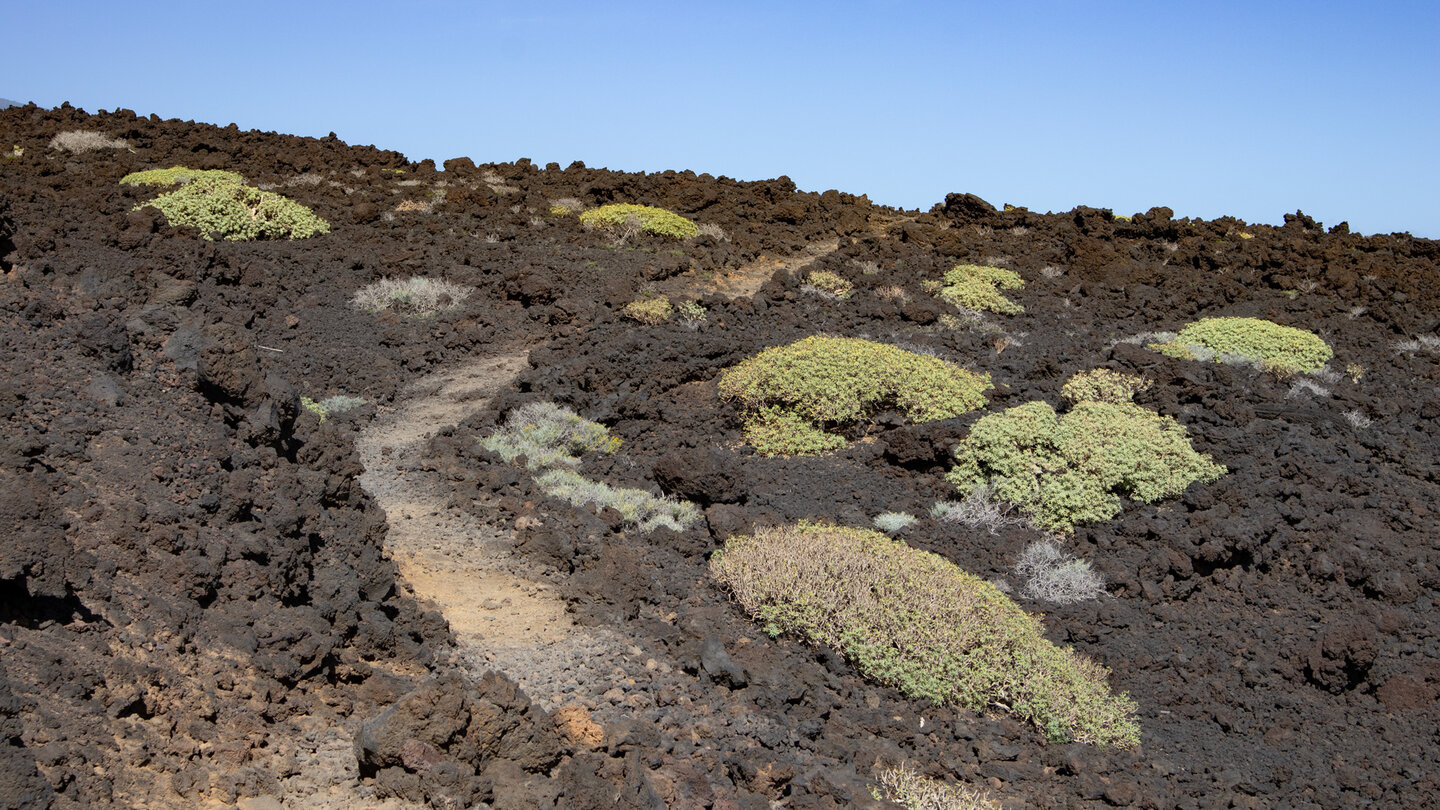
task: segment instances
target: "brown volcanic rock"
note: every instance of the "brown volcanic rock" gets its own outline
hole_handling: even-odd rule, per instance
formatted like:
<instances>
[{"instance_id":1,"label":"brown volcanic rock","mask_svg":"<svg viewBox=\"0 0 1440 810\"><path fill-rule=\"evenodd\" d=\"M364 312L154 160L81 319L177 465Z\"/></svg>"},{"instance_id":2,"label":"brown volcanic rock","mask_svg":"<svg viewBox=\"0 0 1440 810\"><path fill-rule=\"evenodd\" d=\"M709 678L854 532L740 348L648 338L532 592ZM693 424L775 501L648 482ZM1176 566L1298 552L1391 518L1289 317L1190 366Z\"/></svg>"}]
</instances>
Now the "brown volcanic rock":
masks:
<instances>
[{"instance_id":1,"label":"brown volcanic rock","mask_svg":"<svg viewBox=\"0 0 1440 810\"><path fill-rule=\"evenodd\" d=\"M991 788L1013 804L1421 806L1434 795L1440 553L1437 355L1391 348L1397 339L1436 334L1440 251L1432 240L1324 229L1297 211L1282 228L1180 218L1159 207L1126 223L1100 208L1046 215L954 195L930 215L891 211L845 193L802 193L785 177L753 184L684 172L624 174L584 167L451 163L449 173L373 148L110 112L0 110L0 138L26 150L3 168L12 232L0 298L0 528L10 540L0 552L0 731L6 744L0 799L21 805L51 789L61 807L188 806L281 796L296 807L347 783L445 806L518 801L527 806L864 805L874 762L905 760ZM748 355L819 332L869 337L932 352L993 375L992 410L1058 395L1070 373L1099 365L1152 377L1140 403L1176 418L1231 472L1217 482L1078 531L1071 548L1107 575L1109 597L1064 608L1033 603L1052 637L1104 662L1141 707L1144 747L1133 753L1050 745L1018 722L934 708L862 679L834 652L763 636L704 575L706 555L732 532L811 517L865 525L882 510L922 514L946 495L947 452L980 414L918 426L881 413L838 452L808 459L760 458L743 446L736 413L713 396L713 379ZM623 637L621 653L600 663L589 712L615 746L574 754L511 680L457 678L445 619L411 598L384 549L385 518L356 481L355 431L378 410L403 407L406 386L429 370L503 349L532 347L530 368L484 412L439 437L412 463L446 472L451 501L489 523L528 518L516 553L551 573L575 620ZM616 456L586 460L583 472L616 485L666 489L707 502L707 526L647 535L544 497L523 472L494 466L473 442L511 403L552 398L610 426L625 442ZM312 207L335 226L331 236L294 242L213 243L131 211L155 192L116 184L124 172L178 164L235 169ZM1360 375L1311 380L1324 394L1244 368L1176 361L1117 340L1213 314L1260 316L1317 330ZM616 246L547 209L559 197L661 205L725 230L729 238ZM994 261L1022 274L1025 314L954 329L922 285L956 263ZM995 535L922 518L904 537L984 577L1004 579L1033 532L1016 526ZM423 320L356 313L348 301L366 283L411 275L437 275L476 289L462 307ZM654 283L708 308L706 322L639 327L615 311ZM136 151L57 160L44 146L57 131L97 128L132 142ZM319 764L369 734L366 784ZM848 302L804 292L807 269L836 271L857 285ZM371 404L320 423L297 398L360 395ZM712 294L729 275L765 282L753 300ZM398 200L441 192L431 212L394 212Z\"/></svg>"}]
</instances>

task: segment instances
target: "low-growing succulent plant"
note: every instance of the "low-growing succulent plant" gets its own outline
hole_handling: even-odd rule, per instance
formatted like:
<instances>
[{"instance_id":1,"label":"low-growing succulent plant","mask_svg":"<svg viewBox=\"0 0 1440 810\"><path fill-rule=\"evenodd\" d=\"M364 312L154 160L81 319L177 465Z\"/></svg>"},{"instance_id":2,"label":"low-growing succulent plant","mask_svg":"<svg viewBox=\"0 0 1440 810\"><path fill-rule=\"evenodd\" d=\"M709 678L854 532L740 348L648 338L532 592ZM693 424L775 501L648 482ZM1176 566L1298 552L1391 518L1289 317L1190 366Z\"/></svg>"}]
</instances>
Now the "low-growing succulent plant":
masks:
<instances>
[{"instance_id":1,"label":"low-growing succulent plant","mask_svg":"<svg viewBox=\"0 0 1440 810\"><path fill-rule=\"evenodd\" d=\"M1034 401L979 419L954 451L957 465L945 478L966 495L988 485L996 498L1016 504L1036 526L1055 532L1070 534L1077 524L1109 520L1121 511L1122 495L1146 503L1181 493L1190 483L1213 481L1227 470L1191 447L1185 428L1173 419L1130 403L1082 401L1060 416L1046 402Z\"/></svg>"},{"instance_id":2,"label":"low-growing succulent plant","mask_svg":"<svg viewBox=\"0 0 1440 810\"><path fill-rule=\"evenodd\" d=\"M985 406L984 392L990 388L989 376L975 373L941 359L866 340L813 335L786 346L770 348L726 371L719 380L719 396L739 406L745 414L746 441L766 455L789 455L819 452L844 446L844 438L830 429L847 426L881 407L896 407L917 423L952 417Z\"/></svg>"},{"instance_id":3,"label":"low-growing succulent plant","mask_svg":"<svg viewBox=\"0 0 1440 810\"><path fill-rule=\"evenodd\" d=\"M665 209L656 207L630 204L611 204L588 210L580 214L579 221L587 227L601 227L613 230L622 229L632 222L642 232L673 239L688 239L697 235L698 231L696 224L681 216Z\"/></svg>"},{"instance_id":4,"label":"low-growing succulent plant","mask_svg":"<svg viewBox=\"0 0 1440 810\"><path fill-rule=\"evenodd\" d=\"M265 192L224 177L197 177L179 188L135 207L154 207L161 211L171 225L196 227L206 240L218 233L226 241L241 241L272 238L306 238L330 232L330 225L307 207L274 193Z\"/></svg>"},{"instance_id":5,"label":"low-growing succulent plant","mask_svg":"<svg viewBox=\"0 0 1440 810\"><path fill-rule=\"evenodd\" d=\"M1288 374L1318 371L1333 357L1333 351L1321 338L1307 330L1280 325L1264 319L1242 317L1210 317L1188 324L1168 342L1148 344L1148 348L1178 359L1241 358L1265 370Z\"/></svg>"},{"instance_id":6,"label":"low-growing succulent plant","mask_svg":"<svg viewBox=\"0 0 1440 810\"><path fill-rule=\"evenodd\" d=\"M1018 314L1024 312L1024 307L1003 296L999 291L1019 289L1025 285L1018 273L998 267L967 264L961 264L946 273L943 283L935 293L940 299L961 309L994 312L1000 314Z\"/></svg>"},{"instance_id":7,"label":"low-growing succulent plant","mask_svg":"<svg viewBox=\"0 0 1440 810\"><path fill-rule=\"evenodd\" d=\"M731 592L744 610L772 635L789 634L840 650L861 672L912 697L979 710L999 706L1041 729L1050 739L1128 748L1139 744L1135 704L1125 695L1111 693L1104 667L1045 638L1041 624L994 586L932 553L914 549L879 532L803 522L732 537L710 560L710 574Z\"/></svg>"}]
</instances>

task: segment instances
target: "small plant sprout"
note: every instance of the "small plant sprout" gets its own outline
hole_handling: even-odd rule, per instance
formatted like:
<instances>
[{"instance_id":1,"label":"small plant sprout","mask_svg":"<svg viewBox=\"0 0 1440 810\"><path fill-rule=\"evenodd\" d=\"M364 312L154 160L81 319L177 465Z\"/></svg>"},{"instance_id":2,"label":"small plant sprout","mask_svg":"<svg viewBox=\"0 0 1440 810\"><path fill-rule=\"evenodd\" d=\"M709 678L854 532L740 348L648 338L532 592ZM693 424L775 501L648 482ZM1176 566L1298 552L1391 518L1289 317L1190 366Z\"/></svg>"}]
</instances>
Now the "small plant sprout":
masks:
<instances>
[{"instance_id":1,"label":"small plant sprout","mask_svg":"<svg viewBox=\"0 0 1440 810\"><path fill-rule=\"evenodd\" d=\"M901 512L884 512L874 518L873 522L876 528L892 536L917 522L917 518L909 513Z\"/></svg>"},{"instance_id":2,"label":"small plant sprout","mask_svg":"<svg viewBox=\"0 0 1440 810\"><path fill-rule=\"evenodd\" d=\"M1352 362L1347 364L1345 373L1350 377L1352 383L1359 384L1364 377L1367 371L1367 367L1357 362Z\"/></svg>"},{"instance_id":3,"label":"small plant sprout","mask_svg":"<svg viewBox=\"0 0 1440 810\"><path fill-rule=\"evenodd\" d=\"M548 402L533 402L516 409L509 414L504 425L480 441L482 447L501 456L506 463L514 463L523 456L525 466L532 471L560 466L573 467L579 464L582 456L589 452L614 453L622 443L602 425L582 418L571 409Z\"/></svg>"}]
</instances>

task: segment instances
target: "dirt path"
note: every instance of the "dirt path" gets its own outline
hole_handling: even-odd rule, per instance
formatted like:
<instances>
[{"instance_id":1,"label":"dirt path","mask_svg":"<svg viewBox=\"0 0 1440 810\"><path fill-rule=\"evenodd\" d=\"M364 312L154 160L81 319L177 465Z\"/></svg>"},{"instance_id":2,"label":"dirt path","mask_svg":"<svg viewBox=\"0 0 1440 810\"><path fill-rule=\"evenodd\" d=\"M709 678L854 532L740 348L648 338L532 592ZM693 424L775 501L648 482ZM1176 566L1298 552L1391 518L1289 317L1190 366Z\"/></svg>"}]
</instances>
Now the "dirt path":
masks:
<instances>
[{"instance_id":1,"label":"dirt path","mask_svg":"<svg viewBox=\"0 0 1440 810\"><path fill-rule=\"evenodd\" d=\"M598 668L626 647L611 633L575 626L549 584L535 578L516 554L513 528L487 524L450 505L452 487L436 473L423 469L422 456L429 439L441 428L452 426L483 407L527 365L525 353L479 359L430 375L414 385L401 405L380 417L359 437L358 448L365 471L359 481L386 511L390 527L385 544L420 599L430 601L443 612L459 640L462 663L478 673L492 668L513 677L531 697L549 710L571 701L591 707L607 688L608 672Z\"/></svg>"}]
</instances>

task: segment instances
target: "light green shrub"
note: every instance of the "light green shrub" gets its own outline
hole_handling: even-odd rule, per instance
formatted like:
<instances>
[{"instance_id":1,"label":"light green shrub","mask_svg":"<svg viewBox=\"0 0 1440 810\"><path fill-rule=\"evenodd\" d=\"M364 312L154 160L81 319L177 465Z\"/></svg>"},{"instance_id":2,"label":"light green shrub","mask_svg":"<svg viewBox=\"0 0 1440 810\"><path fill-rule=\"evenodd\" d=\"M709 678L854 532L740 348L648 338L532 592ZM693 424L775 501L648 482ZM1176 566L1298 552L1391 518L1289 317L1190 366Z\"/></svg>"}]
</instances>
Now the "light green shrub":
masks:
<instances>
[{"instance_id":1,"label":"light green shrub","mask_svg":"<svg viewBox=\"0 0 1440 810\"><path fill-rule=\"evenodd\" d=\"M216 231L227 241L241 241L270 238L305 238L330 232L330 225L304 206L277 194L262 191L224 178L202 177L194 179L177 189L136 207L154 206L163 213L171 225L196 227L207 240Z\"/></svg>"},{"instance_id":2,"label":"light green shrub","mask_svg":"<svg viewBox=\"0 0 1440 810\"><path fill-rule=\"evenodd\" d=\"M960 308L975 311L988 311L1000 314L1018 314L1024 312L1024 307L999 294L1001 289L1010 290L1023 288L1024 282L1017 273L998 267L962 264L947 272L936 294L942 300Z\"/></svg>"},{"instance_id":3,"label":"light green shrub","mask_svg":"<svg viewBox=\"0 0 1440 810\"><path fill-rule=\"evenodd\" d=\"M843 277L833 272L816 270L810 273L807 279L809 286L822 293L842 299L848 298L853 290L853 284Z\"/></svg>"},{"instance_id":4,"label":"light green shrub","mask_svg":"<svg viewBox=\"0 0 1440 810\"><path fill-rule=\"evenodd\" d=\"M1125 694L1111 694L1105 667L1045 639L1040 623L992 585L932 553L917 550L874 531L808 523L758 530L753 535L732 537L712 558L709 572L733 594L743 609L773 635L787 633L840 650L860 671L913 697L977 710L998 706L1039 727L1052 741L1075 741L1125 748L1139 744L1135 705Z\"/></svg>"},{"instance_id":5,"label":"light green shrub","mask_svg":"<svg viewBox=\"0 0 1440 810\"><path fill-rule=\"evenodd\" d=\"M700 519L701 513L694 504L654 495L641 489L612 487L607 484L589 479L573 470L552 469L536 477L535 482L546 494L566 501L575 506L594 504L598 508L611 508L616 510L627 524L642 532L649 532L662 527L681 532Z\"/></svg>"},{"instance_id":6,"label":"light green shrub","mask_svg":"<svg viewBox=\"0 0 1440 810\"><path fill-rule=\"evenodd\" d=\"M644 325L657 325L666 321L673 315L674 309L667 297L657 297L632 301L625 305L622 311L625 316Z\"/></svg>"},{"instance_id":7,"label":"light green shrub","mask_svg":"<svg viewBox=\"0 0 1440 810\"><path fill-rule=\"evenodd\" d=\"M1061 417L1046 403L1035 401L980 418L955 450L957 465L946 477L964 495L988 485L996 498L1016 504L1038 527L1062 533L1072 533L1076 524L1108 520L1121 511L1121 496L1148 503L1182 492L1192 481L1210 482L1226 472L1225 468L1191 448L1186 430L1174 420L1130 403L1080 402Z\"/></svg>"},{"instance_id":8,"label":"light green shrub","mask_svg":"<svg viewBox=\"0 0 1440 810\"><path fill-rule=\"evenodd\" d=\"M1287 374L1311 372L1321 369L1333 356L1333 351L1321 338L1307 330L1284 326L1262 319L1238 317L1211 317L1187 325L1170 342L1149 344L1148 348L1178 359L1195 359L1205 357L1207 352L1220 357L1235 356L1245 358L1264 369Z\"/></svg>"},{"instance_id":9,"label":"light green shrub","mask_svg":"<svg viewBox=\"0 0 1440 810\"><path fill-rule=\"evenodd\" d=\"M903 512L885 512L876 516L873 520L873 524L877 529L890 535L894 535L917 522L917 518L913 515Z\"/></svg>"},{"instance_id":10,"label":"light green shrub","mask_svg":"<svg viewBox=\"0 0 1440 810\"><path fill-rule=\"evenodd\" d=\"M362 406L367 402L362 398L348 395L333 395L323 400L317 401L308 397L302 396L301 403L304 408L318 416L320 421L324 422L331 414L340 413Z\"/></svg>"},{"instance_id":11,"label":"light green shrub","mask_svg":"<svg viewBox=\"0 0 1440 810\"><path fill-rule=\"evenodd\" d=\"M952 417L985 406L984 392L991 387L988 375L977 374L936 358L861 339L812 336L786 346L770 348L724 372L718 383L720 398L736 403L746 414L746 439L760 452L768 455L799 454L844 446L844 439L828 432L827 428L847 425L881 408L895 406L917 423Z\"/></svg>"},{"instance_id":12,"label":"light green shrub","mask_svg":"<svg viewBox=\"0 0 1440 810\"><path fill-rule=\"evenodd\" d=\"M203 178L227 181L237 183L244 183L244 178L237 173L221 170L204 170L190 169L180 165L166 169L154 169L131 173L121 179L120 184L158 186L171 186Z\"/></svg>"},{"instance_id":13,"label":"light green shrub","mask_svg":"<svg viewBox=\"0 0 1440 810\"><path fill-rule=\"evenodd\" d=\"M621 446L621 439L612 436L606 426L582 418L572 410L549 402L536 402L527 404L511 412L504 425L480 441L482 447L501 456L506 463L514 463L517 458L524 457L526 467L532 471L561 465L573 467L579 464L581 456L590 452L613 454Z\"/></svg>"},{"instance_id":14,"label":"light green shrub","mask_svg":"<svg viewBox=\"0 0 1440 810\"><path fill-rule=\"evenodd\" d=\"M1074 403L1089 401L1116 403L1130 402L1136 393L1146 390L1152 385L1152 381L1140 376L1103 368L1076 373L1061 389L1062 396Z\"/></svg>"},{"instance_id":15,"label":"light green shrub","mask_svg":"<svg viewBox=\"0 0 1440 810\"><path fill-rule=\"evenodd\" d=\"M580 214L579 221L589 227L623 228L632 217L641 231L655 235L675 239L688 239L697 235L698 225L683 217L663 208L630 204L610 204L591 209Z\"/></svg>"}]
</instances>

